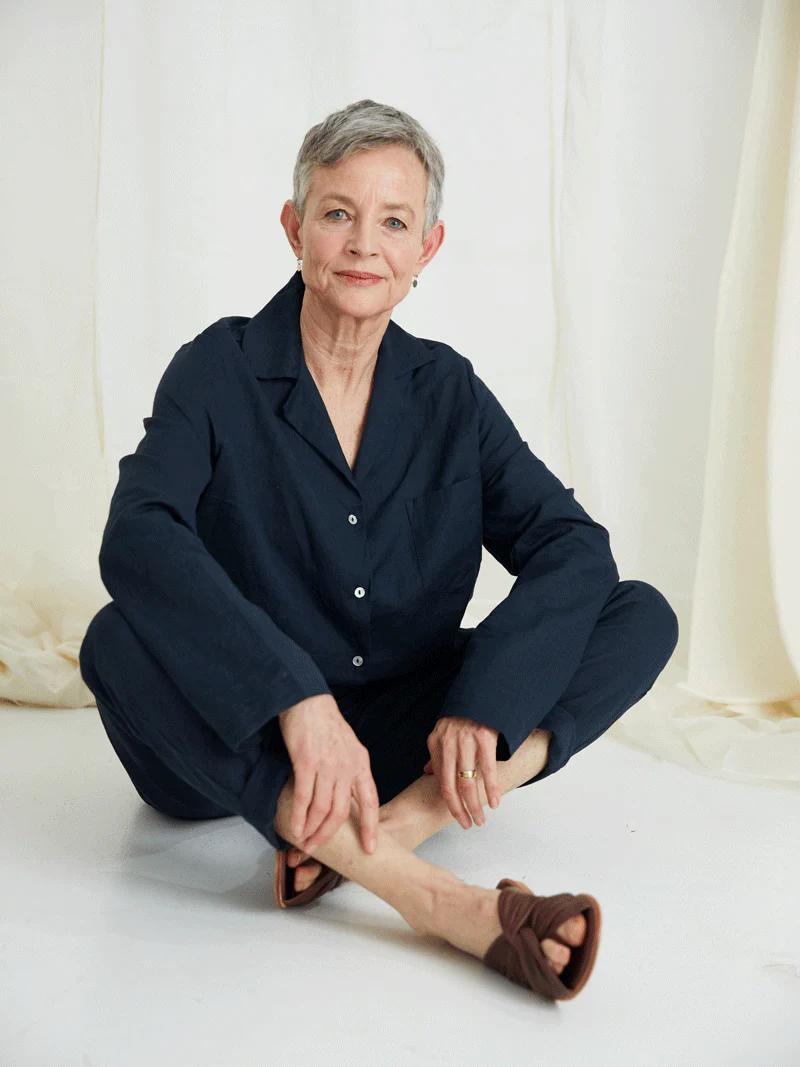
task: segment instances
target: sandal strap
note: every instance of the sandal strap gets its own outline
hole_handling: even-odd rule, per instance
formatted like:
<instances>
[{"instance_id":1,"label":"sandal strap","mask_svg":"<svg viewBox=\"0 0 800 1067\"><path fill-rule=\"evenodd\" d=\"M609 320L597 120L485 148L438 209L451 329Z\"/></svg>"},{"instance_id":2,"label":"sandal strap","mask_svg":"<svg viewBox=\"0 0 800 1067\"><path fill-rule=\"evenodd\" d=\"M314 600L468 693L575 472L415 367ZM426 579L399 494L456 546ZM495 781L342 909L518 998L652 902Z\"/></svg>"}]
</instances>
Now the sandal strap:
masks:
<instances>
[{"instance_id":1,"label":"sandal strap","mask_svg":"<svg viewBox=\"0 0 800 1067\"><path fill-rule=\"evenodd\" d=\"M484 963L515 982L553 999L563 998L570 990L552 968L541 946L541 939L551 938L568 946L575 957L579 949L586 951L586 943L580 946L571 946L556 933L557 927L571 917L584 911L591 904L583 894L560 893L550 896L541 896L509 887L502 890L498 899L498 911L503 933L492 943L484 957Z\"/></svg>"},{"instance_id":2,"label":"sandal strap","mask_svg":"<svg viewBox=\"0 0 800 1067\"><path fill-rule=\"evenodd\" d=\"M497 884L497 888L513 888L537 900L544 902L535 914L538 925L535 929L537 936L550 938L573 950L583 946L573 946L559 935L557 931L561 924L576 915L591 910L593 902L586 894L574 894L565 892L548 896L538 896L522 881L503 877Z\"/></svg>"}]
</instances>

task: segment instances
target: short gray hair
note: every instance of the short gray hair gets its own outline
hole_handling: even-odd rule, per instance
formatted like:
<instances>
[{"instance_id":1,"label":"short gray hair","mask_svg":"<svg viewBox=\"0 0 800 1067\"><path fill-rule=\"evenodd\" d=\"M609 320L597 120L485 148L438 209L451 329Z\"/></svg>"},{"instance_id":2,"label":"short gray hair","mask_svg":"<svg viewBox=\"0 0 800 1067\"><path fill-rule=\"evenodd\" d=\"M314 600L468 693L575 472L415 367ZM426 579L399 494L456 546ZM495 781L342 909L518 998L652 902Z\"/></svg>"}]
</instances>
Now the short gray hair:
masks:
<instances>
[{"instance_id":1,"label":"short gray hair","mask_svg":"<svg viewBox=\"0 0 800 1067\"><path fill-rule=\"evenodd\" d=\"M297 213L302 222L314 167L333 165L357 151L387 144L404 144L416 153L427 173L426 207L423 234L423 241L439 217L445 171L443 157L435 142L420 124L407 113L369 99L362 99L328 115L322 122L310 128L301 145L293 171L293 202Z\"/></svg>"}]
</instances>

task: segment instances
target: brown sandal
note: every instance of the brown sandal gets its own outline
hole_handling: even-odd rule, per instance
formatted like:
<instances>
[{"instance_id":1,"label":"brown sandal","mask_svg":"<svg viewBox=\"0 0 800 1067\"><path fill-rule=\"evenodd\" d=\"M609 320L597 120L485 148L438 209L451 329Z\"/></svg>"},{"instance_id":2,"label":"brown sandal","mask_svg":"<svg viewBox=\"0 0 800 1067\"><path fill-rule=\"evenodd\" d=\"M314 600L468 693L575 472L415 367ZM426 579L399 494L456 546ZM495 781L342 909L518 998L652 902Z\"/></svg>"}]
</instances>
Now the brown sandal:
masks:
<instances>
[{"instance_id":1,"label":"brown sandal","mask_svg":"<svg viewBox=\"0 0 800 1067\"><path fill-rule=\"evenodd\" d=\"M274 893L276 904L282 908L307 905L325 893L349 880L325 864L321 864L322 870L316 879L302 891L294 893L293 888L294 881L293 872L296 868L290 867L287 862L287 850L275 850Z\"/></svg>"},{"instance_id":2,"label":"brown sandal","mask_svg":"<svg viewBox=\"0 0 800 1067\"><path fill-rule=\"evenodd\" d=\"M498 911L503 931L487 950L483 962L509 979L550 999L563 1000L573 998L585 985L593 969L598 947L601 924L600 905L590 894L561 893L549 896L536 896L525 883L504 877L496 886L501 892L498 902ZM546 937L568 946L571 953L570 961L559 976L552 968L540 945ZM558 935L557 929L563 922L580 913L585 914L587 929L583 943L578 946L570 945Z\"/></svg>"}]
</instances>

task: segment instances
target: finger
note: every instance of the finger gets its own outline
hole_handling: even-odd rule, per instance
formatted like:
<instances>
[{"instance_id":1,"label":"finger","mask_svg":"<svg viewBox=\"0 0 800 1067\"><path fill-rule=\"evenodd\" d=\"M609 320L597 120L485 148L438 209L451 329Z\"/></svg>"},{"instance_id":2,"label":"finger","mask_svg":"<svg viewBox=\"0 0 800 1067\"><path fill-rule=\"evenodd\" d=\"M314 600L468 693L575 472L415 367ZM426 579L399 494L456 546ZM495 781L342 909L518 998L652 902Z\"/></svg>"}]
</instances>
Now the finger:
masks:
<instances>
[{"instance_id":1,"label":"finger","mask_svg":"<svg viewBox=\"0 0 800 1067\"><path fill-rule=\"evenodd\" d=\"M428 738L428 746L430 754L429 765L431 769L431 773L435 775L441 782L441 748L438 738Z\"/></svg>"},{"instance_id":2,"label":"finger","mask_svg":"<svg viewBox=\"0 0 800 1067\"><path fill-rule=\"evenodd\" d=\"M479 757L480 770L483 778L486 795L491 807L495 808L500 804L501 793L497 769L496 752L496 738L490 738L484 742L480 744Z\"/></svg>"},{"instance_id":3,"label":"finger","mask_svg":"<svg viewBox=\"0 0 800 1067\"><path fill-rule=\"evenodd\" d=\"M443 779L442 747L441 740L438 736L429 742L429 749L431 753L431 757L429 761L430 772L437 780L441 791Z\"/></svg>"},{"instance_id":4,"label":"finger","mask_svg":"<svg viewBox=\"0 0 800 1067\"><path fill-rule=\"evenodd\" d=\"M354 785L356 797L358 802L362 844L365 851L369 853L374 852L377 836L377 829L379 821L379 799L376 786L371 773L364 773L356 778Z\"/></svg>"},{"instance_id":5,"label":"finger","mask_svg":"<svg viewBox=\"0 0 800 1067\"><path fill-rule=\"evenodd\" d=\"M442 746L443 730L435 728L427 738L427 745L430 754L430 758L427 765L432 773L441 781L442 764L442 758L443 750Z\"/></svg>"},{"instance_id":6,"label":"finger","mask_svg":"<svg viewBox=\"0 0 800 1067\"><path fill-rule=\"evenodd\" d=\"M302 849L307 850L309 841L327 816L331 807L333 790L335 782L332 774L325 776L318 774L316 778L313 798L308 813L306 825L306 835L301 844Z\"/></svg>"},{"instance_id":7,"label":"finger","mask_svg":"<svg viewBox=\"0 0 800 1067\"><path fill-rule=\"evenodd\" d=\"M315 848L326 843L336 833L350 813L350 796L348 790L338 779L334 784L332 791L329 811L318 828L307 841L307 848Z\"/></svg>"},{"instance_id":8,"label":"finger","mask_svg":"<svg viewBox=\"0 0 800 1067\"><path fill-rule=\"evenodd\" d=\"M441 744L442 752L440 787L447 806L453 816L465 830L472 827L472 822L463 804L460 793L456 785L456 764L457 752L455 742L444 739Z\"/></svg>"},{"instance_id":9,"label":"finger","mask_svg":"<svg viewBox=\"0 0 800 1067\"><path fill-rule=\"evenodd\" d=\"M315 772L301 769L294 777L292 812L290 818L290 828L296 842L301 841L305 835L308 811L313 796L315 785Z\"/></svg>"},{"instance_id":10,"label":"finger","mask_svg":"<svg viewBox=\"0 0 800 1067\"><path fill-rule=\"evenodd\" d=\"M457 776L457 785L464 805L474 822L478 825L483 825L485 820L480 800L477 778L466 779ZM477 769L477 743L474 735L466 734L461 740L457 762L457 769Z\"/></svg>"}]
</instances>

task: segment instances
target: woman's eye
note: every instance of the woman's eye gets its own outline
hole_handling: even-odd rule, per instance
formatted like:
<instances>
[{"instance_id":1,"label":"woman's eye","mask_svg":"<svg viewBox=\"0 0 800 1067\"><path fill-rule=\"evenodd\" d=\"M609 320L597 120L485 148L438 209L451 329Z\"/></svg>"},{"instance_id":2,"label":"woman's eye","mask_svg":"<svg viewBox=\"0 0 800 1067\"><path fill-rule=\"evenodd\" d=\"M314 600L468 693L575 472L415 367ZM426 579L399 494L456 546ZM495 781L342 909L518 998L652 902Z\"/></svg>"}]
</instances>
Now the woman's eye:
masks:
<instances>
[{"instance_id":1,"label":"woman's eye","mask_svg":"<svg viewBox=\"0 0 800 1067\"><path fill-rule=\"evenodd\" d=\"M326 217L331 215L337 212L341 212L344 214L348 214L342 209L331 209L326 213ZM402 228L407 228L404 222L396 217L392 217L389 221L395 221L399 222ZM397 229L397 227L391 227L389 228Z\"/></svg>"}]
</instances>

